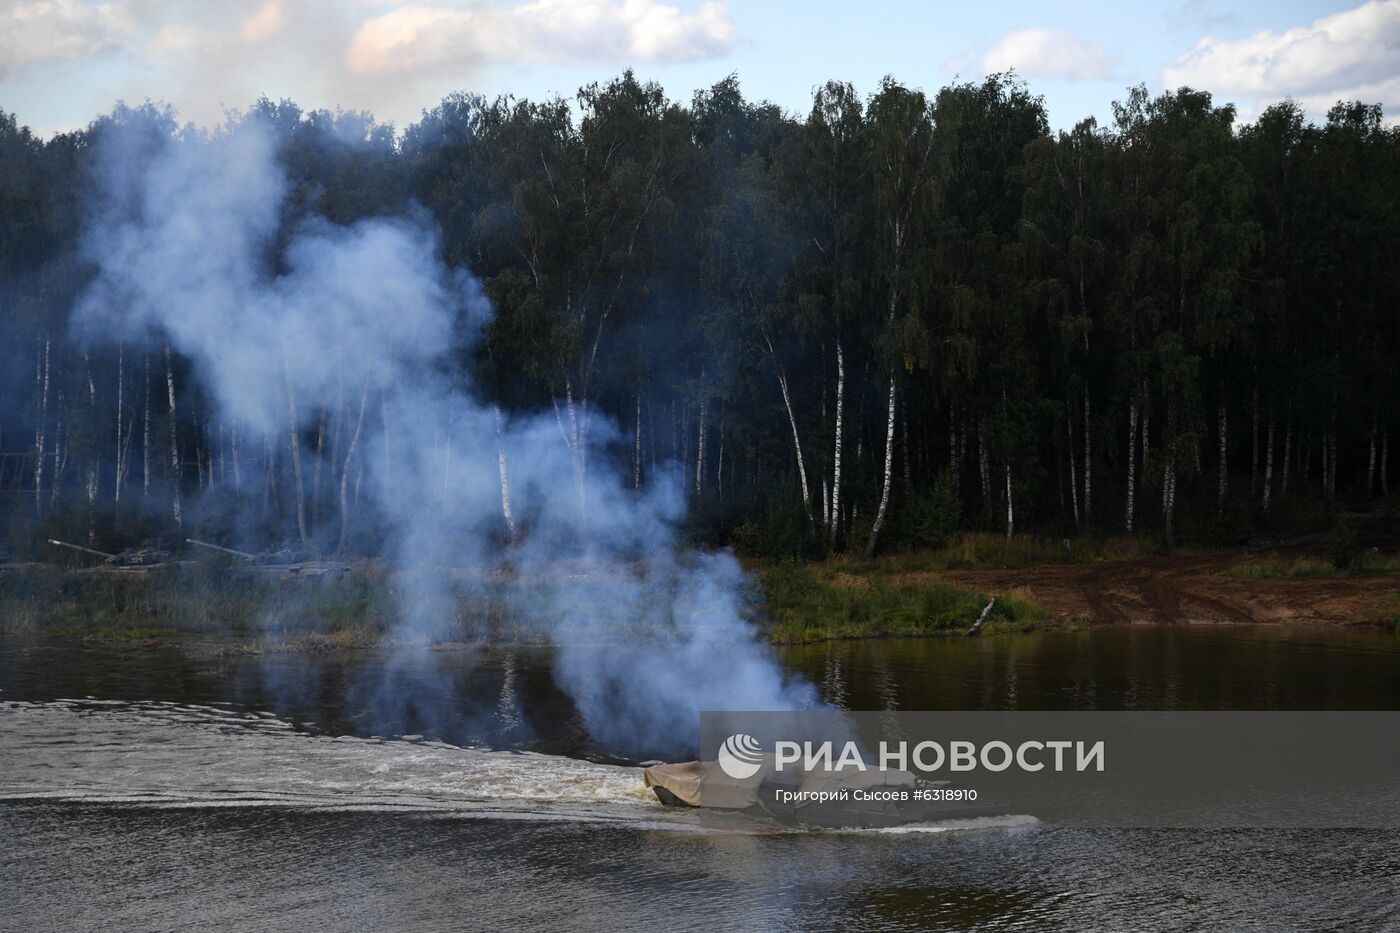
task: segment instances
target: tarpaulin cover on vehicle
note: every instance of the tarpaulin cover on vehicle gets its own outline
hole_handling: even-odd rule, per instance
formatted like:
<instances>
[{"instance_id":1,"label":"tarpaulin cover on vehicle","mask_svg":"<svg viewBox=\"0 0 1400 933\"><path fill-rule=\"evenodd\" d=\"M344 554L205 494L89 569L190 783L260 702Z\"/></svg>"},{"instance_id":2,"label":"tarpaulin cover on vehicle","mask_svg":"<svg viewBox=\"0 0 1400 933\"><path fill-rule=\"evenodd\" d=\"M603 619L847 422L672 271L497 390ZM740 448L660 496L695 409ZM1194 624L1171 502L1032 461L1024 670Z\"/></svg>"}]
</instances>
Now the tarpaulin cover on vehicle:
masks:
<instances>
[{"instance_id":1,"label":"tarpaulin cover on vehicle","mask_svg":"<svg viewBox=\"0 0 1400 933\"><path fill-rule=\"evenodd\" d=\"M790 768L784 772L776 771L773 757L769 755L754 775L739 780L726 774L716 762L691 762L655 765L644 769L644 783L649 788L662 787L681 801L692 806L728 809L745 809L758 803L760 787L766 782L790 785L793 790L813 792L866 789L883 786L900 786L913 783L916 777L910 772L872 768L863 772L851 767L838 772L815 771L805 772Z\"/></svg>"},{"instance_id":2,"label":"tarpaulin cover on vehicle","mask_svg":"<svg viewBox=\"0 0 1400 933\"><path fill-rule=\"evenodd\" d=\"M644 769L644 782L648 788L661 787L688 805L728 809L743 809L754 805L758 798L758 789L771 767L771 759L750 778L736 779L726 775L716 762L703 762L697 761L652 766Z\"/></svg>"}]
</instances>

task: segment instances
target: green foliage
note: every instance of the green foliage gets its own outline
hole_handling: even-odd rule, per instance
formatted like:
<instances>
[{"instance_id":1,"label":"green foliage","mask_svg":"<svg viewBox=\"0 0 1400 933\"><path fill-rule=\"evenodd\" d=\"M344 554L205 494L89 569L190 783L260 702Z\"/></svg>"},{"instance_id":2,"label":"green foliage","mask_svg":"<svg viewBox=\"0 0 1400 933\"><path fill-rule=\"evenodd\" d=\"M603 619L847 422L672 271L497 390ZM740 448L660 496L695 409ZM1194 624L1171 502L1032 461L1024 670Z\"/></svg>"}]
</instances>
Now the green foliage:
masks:
<instances>
[{"instance_id":1,"label":"green foliage","mask_svg":"<svg viewBox=\"0 0 1400 933\"><path fill-rule=\"evenodd\" d=\"M1335 556L1325 560L1313 557L1301 556L1286 557L1277 555L1254 556L1235 561L1229 568L1229 574L1238 578L1259 580L1280 579L1337 579L1351 577L1400 576L1400 555L1354 549L1344 566L1335 563Z\"/></svg>"},{"instance_id":2,"label":"green foliage","mask_svg":"<svg viewBox=\"0 0 1400 933\"><path fill-rule=\"evenodd\" d=\"M1358 555L1358 547L1355 534L1344 513L1338 520L1330 544L1330 559L1333 566L1340 571L1345 571L1350 569L1356 564Z\"/></svg>"},{"instance_id":3,"label":"green foliage","mask_svg":"<svg viewBox=\"0 0 1400 933\"><path fill-rule=\"evenodd\" d=\"M743 557L757 557L762 555L762 549L765 538L761 527L751 519L746 519L735 526L730 535L732 547L737 554Z\"/></svg>"},{"instance_id":4,"label":"green foliage","mask_svg":"<svg viewBox=\"0 0 1400 933\"><path fill-rule=\"evenodd\" d=\"M883 490L889 387L895 385L895 449L884 548L938 548L954 564L1064 559L1061 535L1073 531L1074 560L1098 536L1125 528L1132 460L1135 530L1193 544L1238 545L1258 535L1321 530L1340 506L1372 506L1386 483L1371 483L1364 450L1397 432L1400 271L1400 138L1374 103L1343 101L1312 125L1293 101L1266 108L1250 125L1203 89L1129 90L1104 126L1090 119L1052 134L1042 100L1012 74L922 91L888 77L866 95L841 81L821 84L803 116L746 98L734 75L682 102L629 72L544 101L452 94L396 137L366 113L305 111L290 101L259 100L241 117L272 132L288 183L281 231L379 216L432 216L446 263L473 272L496 310L479 339L438 373L519 415L563 409L597 431L588 469L637 468L648 483L678 460L690 490L701 446L707 463L683 528L694 542L782 560L807 560L869 543ZM165 106L116 107L84 130L43 140L0 111L0 366L9 376L0 413L0 534L13 560L53 559L48 536L118 548L186 536L170 517L164 438L178 436L185 472L176 480L205 537L274 545L287 534L288 471L259 495L209 494L208 470L229 443L196 363L175 357L180 409L173 425L159 403L134 435L147 389L162 390L139 348L71 338L70 312L91 271L76 262L103 158L148 162L167 147L201 144ZM308 504L320 532L338 528L340 466L328 462L330 478ZM367 508L349 522L348 548L374 555L384 538ZM950 539L958 528L1006 532L1009 479L1017 543ZM353 430L340 410L305 413L340 444ZM1220 412L1229 415L1223 469L1231 483L1223 511L1217 497ZM841 489L835 491L837 378L844 392ZM1266 437L1274 438L1269 509L1259 490ZM606 421L630 432L642 421L639 464ZM127 453L120 510L115 495L117 449ZM35 493L34 443L48 466ZM265 473L245 441L245 473ZM823 512L837 498L834 534ZM153 463L149 492L137 464Z\"/></svg>"},{"instance_id":5,"label":"green foliage","mask_svg":"<svg viewBox=\"0 0 1400 933\"><path fill-rule=\"evenodd\" d=\"M769 566L761 571L769 636L776 643L801 643L840 638L963 634L970 628L992 597L986 594L941 581L908 579L877 562L863 567L840 563ZM1047 611L1022 593L1000 593L983 631L1022 631L1044 626L1050 620Z\"/></svg>"},{"instance_id":6,"label":"green foliage","mask_svg":"<svg viewBox=\"0 0 1400 933\"><path fill-rule=\"evenodd\" d=\"M1253 530L1253 518L1251 504L1238 497L1231 497L1224 506L1211 515L1199 537L1202 543L1217 547L1235 547L1247 545Z\"/></svg>"},{"instance_id":7,"label":"green foliage","mask_svg":"<svg viewBox=\"0 0 1400 933\"><path fill-rule=\"evenodd\" d=\"M790 493L770 496L766 519L762 532L762 553L772 561L804 561L820 556L822 549L822 543L806 514L799 495Z\"/></svg>"},{"instance_id":8,"label":"green foliage","mask_svg":"<svg viewBox=\"0 0 1400 933\"><path fill-rule=\"evenodd\" d=\"M961 518L961 506L951 473L943 471L936 476L929 488L916 494L909 505L907 522L909 529L906 542L915 548L943 548L957 529Z\"/></svg>"},{"instance_id":9,"label":"green foliage","mask_svg":"<svg viewBox=\"0 0 1400 933\"><path fill-rule=\"evenodd\" d=\"M996 602L981 631L985 635L1031 632L1047 628L1070 629L1081 627L1083 621L1065 622L1052 622L1047 610L1023 593L1012 591L996 595Z\"/></svg>"},{"instance_id":10,"label":"green foliage","mask_svg":"<svg viewBox=\"0 0 1400 933\"><path fill-rule=\"evenodd\" d=\"M1363 624L1375 625L1383 627L1396 634L1400 634L1400 590L1393 589L1375 597L1370 606L1363 611L1361 618Z\"/></svg>"}]
</instances>

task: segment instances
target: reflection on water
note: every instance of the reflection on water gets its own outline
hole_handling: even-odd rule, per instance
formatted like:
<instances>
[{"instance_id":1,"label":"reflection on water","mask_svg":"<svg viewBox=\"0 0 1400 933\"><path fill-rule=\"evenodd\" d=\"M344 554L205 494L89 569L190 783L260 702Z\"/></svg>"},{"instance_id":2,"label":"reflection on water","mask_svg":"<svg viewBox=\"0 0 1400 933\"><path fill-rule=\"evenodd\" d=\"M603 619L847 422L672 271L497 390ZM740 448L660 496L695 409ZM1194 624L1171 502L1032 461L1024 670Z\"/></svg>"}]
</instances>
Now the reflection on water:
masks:
<instances>
[{"instance_id":1,"label":"reflection on water","mask_svg":"<svg viewBox=\"0 0 1400 933\"><path fill-rule=\"evenodd\" d=\"M317 653L224 654L204 646L75 645L59 643L8 645L0 640L0 699L49 699L86 697L210 704L231 703L242 709L273 712L303 731L333 735L382 736L422 735L459 745L526 749L595 757L605 754L592 743L570 699L554 684L548 648L504 648L478 652L461 650L390 653L376 650ZM400 702L383 702L386 683L403 686Z\"/></svg>"},{"instance_id":2,"label":"reflection on water","mask_svg":"<svg viewBox=\"0 0 1400 933\"><path fill-rule=\"evenodd\" d=\"M1400 637L1374 631L1268 626L1160 626L1107 627L1075 633L1053 633L1000 637L845 641L790 648L783 653L786 663L822 685L828 699L848 709L959 710L1031 710L1288 709L1293 710L1400 709Z\"/></svg>"},{"instance_id":3,"label":"reflection on water","mask_svg":"<svg viewBox=\"0 0 1400 933\"><path fill-rule=\"evenodd\" d=\"M1371 631L1259 626L1144 626L1001 637L847 641L781 649L783 664L817 685L826 701L842 708L870 710L1028 709L1400 709L1400 638ZM571 699L553 683L551 649L538 647L389 654L385 652L222 654L201 646L136 646L0 643L0 699L104 698L232 705L272 712L305 731L337 735L382 736L423 735L460 745L523 749L595 759L636 761L686 751L602 744L590 736ZM410 685L412 702L384 703L376 691L392 681Z\"/></svg>"},{"instance_id":4,"label":"reflection on water","mask_svg":"<svg viewBox=\"0 0 1400 933\"><path fill-rule=\"evenodd\" d=\"M432 699L387 717L360 685L388 658L379 654L225 656L197 647L128 648L0 643L0 889L8 893L0 928L21 930L146 929L650 929L1209 929L1384 928L1400 924L1400 846L1388 832L1087 832L1020 826L928 833L755 833L738 825L721 829L660 807L641 790L633 761L647 750L597 744L552 679L549 651L519 648L476 653L425 652L399 675L433 682ZM1312 629L1160 627L1035 636L836 643L785 650L783 662L820 686L828 701L852 709L1400 708L1400 641L1391 636Z\"/></svg>"}]
</instances>

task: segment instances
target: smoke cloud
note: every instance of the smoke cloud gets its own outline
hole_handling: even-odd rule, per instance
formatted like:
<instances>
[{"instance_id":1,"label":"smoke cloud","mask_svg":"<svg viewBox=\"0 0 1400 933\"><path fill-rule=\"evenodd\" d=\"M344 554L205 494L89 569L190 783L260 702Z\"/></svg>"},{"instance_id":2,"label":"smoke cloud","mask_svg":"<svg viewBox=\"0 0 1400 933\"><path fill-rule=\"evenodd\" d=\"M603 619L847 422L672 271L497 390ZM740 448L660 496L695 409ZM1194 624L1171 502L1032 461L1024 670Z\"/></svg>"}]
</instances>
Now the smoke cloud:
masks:
<instances>
[{"instance_id":1,"label":"smoke cloud","mask_svg":"<svg viewBox=\"0 0 1400 933\"><path fill-rule=\"evenodd\" d=\"M422 216L378 218L340 227L321 220L288 221L288 186L272 131L254 116L209 133L152 141L118 125L102 141L100 195L84 247L98 274L75 308L75 327L90 339L164 342L191 361L224 420L249 440L288 449L292 431L312 431L321 412L333 412L363 435L357 457L363 500L383 534L382 551L400 570L395 644L413 653L452 627L462 594L477 590L505 600L509 616L543 628L556 647L556 675L596 737L632 748L677 749L677 737L693 736L701 709L793 709L817 703L810 685L789 682L745 618L748 581L732 554L688 552L677 543L676 524L687 506L681 476L663 470L640 490L632 490L608 452L620 429L595 415L588 433L587 469L580 478L553 411L502 417L474 385L465 364L492 310L472 274L443 266L433 225ZM443 684L424 682L422 664L389 664L376 682L363 686L387 709L451 702ZM499 476L503 457L520 538L508 546ZM299 445L308 471L315 451Z\"/></svg>"}]
</instances>

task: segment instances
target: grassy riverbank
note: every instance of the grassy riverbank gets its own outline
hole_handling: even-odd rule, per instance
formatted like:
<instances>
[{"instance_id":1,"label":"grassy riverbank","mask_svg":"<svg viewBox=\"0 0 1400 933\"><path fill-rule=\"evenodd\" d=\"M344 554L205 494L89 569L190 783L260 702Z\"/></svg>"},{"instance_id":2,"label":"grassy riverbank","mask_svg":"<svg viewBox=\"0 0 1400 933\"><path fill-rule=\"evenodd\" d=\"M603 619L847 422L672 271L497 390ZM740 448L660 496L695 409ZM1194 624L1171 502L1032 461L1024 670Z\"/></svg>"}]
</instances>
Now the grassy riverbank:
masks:
<instances>
[{"instance_id":1,"label":"grassy riverbank","mask_svg":"<svg viewBox=\"0 0 1400 933\"><path fill-rule=\"evenodd\" d=\"M1279 551L1220 551L1156 555L1137 538L1060 540L968 534L943 548L866 560L850 556L803 564L750 561L750 622L772 643L797 644L839 639L956 634L966 631L995 596L983 633L990 634L1130 622L1255 622L1356 625L1400 630L1400 558L1391 549L1359 548L1341 567L1325 546ZM259 572L241 564L204 561L170 565L141 573L37 566L0 570L0 635L136 642L201 638L248 650L321 650L375 646L403 636L395 622L403 605L414 603L414 591L439 592L445 574L459 595L432 614L431 630L415 637L436 644L623 639L657 634L655 626L630 628L621 620L647 617L648 605L620 609L615 581L628 567L601 572L562 564L549 569L553 579L484 571L391 571L376 562L359 563L344 574L311 578Z\"/></svg>"},{"instance_id":2,"label":"grassy riverbank","mask_svg":"<svg viewBox=\"0 0 1400 933\"><path fill-rule=\"evenodd\" d=\"M824 565L770 567L761 572L769 621L769 638L776 643L791 644L850 638L961 634L972 626L992 597L985 592L948 583L931 583L902 580L900 573L874 568L855 570ZM981 631L990 634L1065 626L1021 590L999 593Z\"/></svg>"},{"instance_id":3,"label":"grassy riverbank","mask_svg":"<svg viewBox=\"0 0 1400 933\"><path fill-rule=\"evenodd\" d=\"M187 638L221 638L250 643L281 641L296 644L352 647L375 645L387 634L394 610L391 590L378 575L357 570L332 581L288 579L215 565L164 567L142 572L81 571L38 567L0 572L0 634L119 641L169 640Z\"/></svg>"},{"instance_id":4,"label":"grassy riverbank","mask_svg":"<svg viewBox=\"0 0 1400 933\"><path fill-rule=\"evenodd\" d=\"M369 647L396 637L394 621L406 594L428 582L426 574L391 572L370 562L333 577L307 579L257 572L238 565L210 562L175 565L135 573L36 566L0 571L0 635L118 641L222 639L254 649L319 649ZM802 565L753 565L752 623L774 643L803 643L830 639L961 632L971 626L991 596L978 588L911 578L909 572L1009 557L980 541L965 550L873 561L841 560ZM548 600L531 599L531 581L493 574L469 579L457 573L458 596L428 637L435 643L544 640L558 634L560 623L550 613ZM566 593L575 617L591 621L567 623L566 636L584 638L634 634L610 623L616 598L606 574L595 580L569 575ZM1001 592L983 630L989 633L1038 627L1050 623L1050 616L1021 592ZM1020 544L1012 557L1027 561L1034 552Z\"/></svg>"},{"instance_id":5,"label":"grassy riverbank","mask_svg":"<svg viewBox=\"0 0 1400 933\"><path fill-rule=\"evenodd\" d=\"M1019 570L1035 567L1097 563L1139 557L1150 551L1150 542L1135 538L1083 538L1072 542L1061 539L974 533L960 535L943 547L870 559L848 556L810 564L755 564L763 585L770 638L777 643L804 643L835 639L965 633L994 596L996 600L981 631L987 634L1079 627L1086 621L1081 615L1054 612L1037 602L1027 588L1013 583L990 587L953 580L948 574L964 571Z\"/></svg>"}]
</instances>

